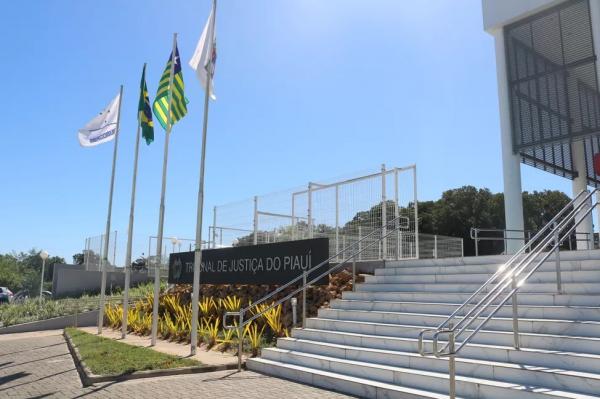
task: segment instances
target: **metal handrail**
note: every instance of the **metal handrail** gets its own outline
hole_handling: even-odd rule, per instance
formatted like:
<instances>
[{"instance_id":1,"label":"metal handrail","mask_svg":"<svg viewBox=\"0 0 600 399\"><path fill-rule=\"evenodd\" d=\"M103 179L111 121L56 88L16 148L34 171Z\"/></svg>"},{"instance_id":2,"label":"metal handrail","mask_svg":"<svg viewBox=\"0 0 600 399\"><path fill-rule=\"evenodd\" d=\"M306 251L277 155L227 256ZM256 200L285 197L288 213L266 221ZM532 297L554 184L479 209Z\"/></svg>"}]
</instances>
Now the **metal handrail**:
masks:
<instances>
[{"instance_id":1,"label":"metal handrail","mask_svg":"<svg viewBox=\"0 0 600 399\"><path fill-rule=\"evenodd\" d=\"M305 325L306 317L306 288L329 274L345 265L351 260L355 262L357 257L367 249L383 240L401 228L410 228L410 218L403 216L399 216L374 230L357 241L349 245L311 269L305 271L300 275L294 278L287 283L277 288L257 301L238 311L232 312L225 312L223 315L223 327L229 330L234 329L238 329L238 338L243 336L243 328L251 322L282 303L302 292L303 292L303 313L302 324ZM260 310L256 309L257 305L265 302L279 293L300 281L302 279L302 284L284 297L277 300L264 309ZM343 260L330 267L318 276L308 280L308 273L312 274L318 269L330 264L329 262L337 259L341 255ZM242 346L242 339L240 338L238 352L238 370L241 370ZM232 325L227 324L227 317L239 317L239 322ZM361 245L363 241L373 237L377 233L381 233L377 239L368 243ZM254 309L253 316L244 320L244 314ZM355 251L344 259L344 254L353 250ZM401 220L406 220L407 224L405 225L398 223ZM388 230L389 225L394 226ZM354 263L353 265L353 278L354 276Z\"/></svg>"},{"instance_id":2,"label":"metal handrail","mask_svg":"<svg viewBox=\"0 0 600 399\"><path fill-rule=\"evenodd\" d=\"M519 240L527 242L531 241L532 237L531 236L533 230L504 229L503 229L471 227L469 236L475 243L475 256L479 256L479 249L478 247L479 241L503 241L506 249L506 241L515 240ZM578 235L585 235L587 238L576 238L572 241L588 241L590 236L594 233L578 233ZM479 233L503 233L502 237L498 236L480 236ZM523 237L509 237L505 234L508 233L523 233ZM569 249L571 249L571 240L569 240ZM524 237L526 233L527 237Z\"/></svg>"},{"instance_id":3,"label":"metal handrail","mask_svg":"<svg viewBox=\"0 0 600 399\"><path fill-rule=\"evenodd\" d=\"M590 206L589 201L598 188L591 192L583 191L576 196L545 226L524 246L494 273L488 280L442 323L436 328L426 328L421 331L418 338L418 350L421 355L433 355L437 357L450 357L450 393L455 392L455 370L454 359L456 355L485 325L512 297L513 315L513 329L515 348L519 349L518 314L517 292L532 274L554 253L556 257L557 289L561 292L561 278L559 248L562 242L570 236L584 219L597 206L598 202ZM460 312L471 305L471 300L485 290L487 294L454 324ZM432 352L426 352L424 346L424 337L427 332L433 332L432 341L433 348ZM549 251L517 282L517 278L530 266L534 263L539 256L550 245ZM482 321L480 317L487 310L494 305L509 286L512 287ZM471 331L469 335L455 348L455 339L467 331ZM438 344L440 334L448 334L448 342L440 348ZM466 330L479 319L480 323L472 330ZM521 260L517 259L525 253Z\"/></svg>"}]
</instances>

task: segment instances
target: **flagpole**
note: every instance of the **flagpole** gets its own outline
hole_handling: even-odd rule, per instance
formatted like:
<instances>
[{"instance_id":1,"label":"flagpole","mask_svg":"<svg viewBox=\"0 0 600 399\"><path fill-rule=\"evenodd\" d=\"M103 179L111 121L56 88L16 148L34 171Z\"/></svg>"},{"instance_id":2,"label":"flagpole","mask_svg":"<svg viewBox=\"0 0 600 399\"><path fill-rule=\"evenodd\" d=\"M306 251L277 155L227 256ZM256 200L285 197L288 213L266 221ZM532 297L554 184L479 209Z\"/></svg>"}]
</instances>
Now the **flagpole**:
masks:
<instances>
[{"instance_id":1,"label":"flagpole","mask_svg":"<svg viewBox=\"0 0 600 399\"><path fill-rule=\"evenodd\" d=\"M171 58L171 67L169 80L167 126L165 137L165 141L163 162L162 183L160 204L159 213L159 219L157 239L157 251L156 256L157 260L155 269L154 290L153 311L151 337L151 346L155 346L158 326L158 317L160 282L160 265L162 258L162 246L164 222L165 200L165 196L168 156L168 149L169 141L172 125L171 114L172 116L172 98L173 82L174 78L176 45L177 33L173 33L173 44Z\"/></svg>"},{"instance_id":2,"label":"flagpole","mask_svg":"<svg viewBox=\"0 0 600 399\"><path fill-rule=\"evenodd\" d=\"M205 89L204 112L201 157L198 195L197 204L197 224L196 228L194 265L193 280L192 307L191 342L191 355L195 355L197 346L198 320L200 270L202 255L202 235L203 213L204 189L205 163L206 145L210 91L212 76L212 71L207 72L207 81ZM214 23L216 16L216 0L214 0L213 5L212 24L213 32L209 32L211 39L214 34ZM211 60L210 68L215 68Z\"/></svg>"},{"instance_id":3,"label":"flagpole","mask_svg":"<svg viewBox=\"0 0 600 399\"><path fill-rule=\"evenodd\" d=\"M136 186L138 163L141 123L138 109L138 119L135 148L134 153L134 159L132 185L130 210L128 232L128 237L125 261L125 286L123 300L122 332L121 333L122 339L125 339L127 333L128 321L128 306L129 298L130 278L131 268L132 248L134 217ZM144 63L144 72L146 67L146 63Z\"/></svg>"},{"instance_id":4,"label":"flagpole","mask_svg":"<svg viewBox=\"0 0 600 399\"><path fill-rule=\"evenodd\" d=\"M115 134L113 155L111 180L109 192L109 201L105 235L103 255L101 259L101 286L98 321L98 334L102 334L106 283L106 264L108 260L109 240L113 197L115 173L117 155L120 124L120 115L123 90L123 85L120 85L119 102L117 120Z\"/></svg>"}]
</instances>

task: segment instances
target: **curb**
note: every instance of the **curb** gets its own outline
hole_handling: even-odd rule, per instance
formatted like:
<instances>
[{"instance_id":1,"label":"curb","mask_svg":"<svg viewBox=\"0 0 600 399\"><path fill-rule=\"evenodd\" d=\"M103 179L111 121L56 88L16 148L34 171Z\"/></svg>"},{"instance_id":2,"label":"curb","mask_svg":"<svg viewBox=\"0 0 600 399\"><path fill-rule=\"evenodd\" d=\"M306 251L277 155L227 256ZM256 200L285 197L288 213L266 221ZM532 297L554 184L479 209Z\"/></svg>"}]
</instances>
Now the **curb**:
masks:
<instances>
[{"instance_id":1,"label":"curb","mask_svg":"<svg viewBox=\"0 0 600 399\"><path fill-rule=\"evenodd\" d=\"M68 333L63 329L63 335L66 341L70 353L72 357L84 388L85 387L102 382L117 382L145 378L168 376L192 374L230 370L237 370L237 364L233 364L214 366L187 367L167 369L149 370L137 371L125 374L99 375L92 373L83 360L77 348L73 343ZM245 370L245 361L241 366Z\"/></svg>"}]
</instances>

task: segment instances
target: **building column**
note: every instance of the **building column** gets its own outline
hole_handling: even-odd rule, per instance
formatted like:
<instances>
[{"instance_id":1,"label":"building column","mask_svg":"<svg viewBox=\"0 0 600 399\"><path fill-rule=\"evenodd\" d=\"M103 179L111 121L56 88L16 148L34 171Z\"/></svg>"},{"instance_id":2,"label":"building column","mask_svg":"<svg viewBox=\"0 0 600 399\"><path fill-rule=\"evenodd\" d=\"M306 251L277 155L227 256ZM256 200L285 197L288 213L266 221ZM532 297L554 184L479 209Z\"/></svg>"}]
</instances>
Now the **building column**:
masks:
<instances>
[{"instance_id":1,"label":"building column","mask_svg":"<svg viewBox=\"0 0 600 399\"><path fill-rule=\"evenodd\" d=\"M574 168L578 173L577 177L572 180L572 193L574 197L582 191L587 191L587 177L585 159L584 144L582 140L578 140L571 143L572 160ZM584 207L581 213L576 214L575 221L576 223L582 220L580 224L576 228L576 239L577 237L576 248L579 250L593 249L593 231L592 214L590 213L585 216L581 214L588 210L588 207ZM592 198L589 198L588 205L591 206L592 202ZM575 206L581 204L581 201L576 201Z\"/></svg>"},{"instance_id":2,"label":"building column","mask_svg":"<svg viewBox=\"0 0 600 399\"><path fill-rule=\"evenodd\" d=\"M498 29L493 32L495 42L496 64L500 121L504 190L505 219L506 229L524 231L524 223L521 178L521 160L519 155L513 152L512 134L510 112L510 100L509 96L505 46L503 29ZM511 255L518 251L524 244L524 234L520 232L506 232L506 238L517 238L506 241L506 252Z\"/></svg>"},{"instance_id":3,"label":"building column","mask_svg":"<svg viewBox=\"0 0 600 399\"><path fill-rule=\"evenodd\" d=\"M594 47L594 52L597 57L600 56L600 2L596 1L590 1L589 3L592 32ZM598 60L596 66L596 72L597 78L600 87L600 68ZM600 206L598 206L597 209L598 224L600 228ZM600 203L600 192L596 194L596 201ZM590 248L593 248L593 239L590 244ZM592 230L593 232L593 225Z\"/></svg>"}]
</instances>

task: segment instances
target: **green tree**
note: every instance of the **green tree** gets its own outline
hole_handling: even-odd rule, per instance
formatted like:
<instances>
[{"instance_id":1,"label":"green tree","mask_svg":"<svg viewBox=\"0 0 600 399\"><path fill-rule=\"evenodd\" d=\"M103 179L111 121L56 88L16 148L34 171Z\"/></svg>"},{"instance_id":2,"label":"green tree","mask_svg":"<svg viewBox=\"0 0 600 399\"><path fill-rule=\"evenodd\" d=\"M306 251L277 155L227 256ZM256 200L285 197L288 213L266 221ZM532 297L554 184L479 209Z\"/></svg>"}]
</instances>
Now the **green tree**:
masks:
<instances>
[{"instance_id":1,"label":"green tree","mask_svg":"<svg viewBox=\"0 0 600 399\"><path fill-rule=\"evenodd\" d=\"M84 262L85 256L84 258L84 253L77 253L72 256L73 260L73 263L76 265L82 265Z\"/></svg>"}]
</instances>

